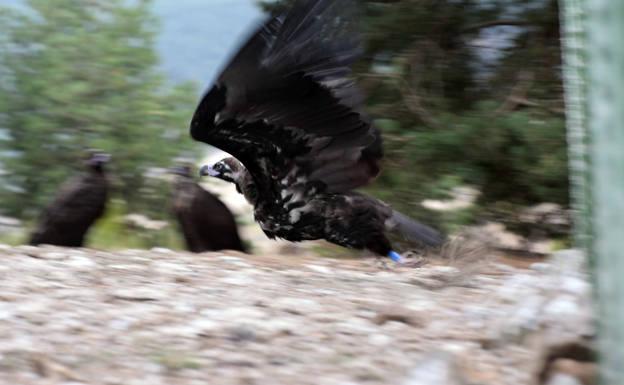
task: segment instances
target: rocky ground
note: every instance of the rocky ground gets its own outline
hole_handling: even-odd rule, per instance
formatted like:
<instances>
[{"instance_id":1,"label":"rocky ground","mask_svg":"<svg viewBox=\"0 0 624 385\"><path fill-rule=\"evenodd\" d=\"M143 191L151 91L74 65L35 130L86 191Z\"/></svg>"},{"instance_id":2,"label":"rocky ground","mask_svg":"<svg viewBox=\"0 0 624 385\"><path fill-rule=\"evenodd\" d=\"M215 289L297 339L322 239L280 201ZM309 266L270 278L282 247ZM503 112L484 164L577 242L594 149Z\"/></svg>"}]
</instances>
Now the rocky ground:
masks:
<instances>
[{"instance_id":1,"label":"rocky ground","mask_svg":"<svg viewBox=\"0 0 624 385\"><path fill-rule=\"evenodd\" d=\"M419 268L393 267L385 270L370 260L340 260L306 257L268 257L218 253L195 255L164 250L108 252L80 249L17 247L2 246L0 250L0 384L108 384L300 384L329 385L375 384L420 385L591 384L593 351L586 341L593 336L589 285L582 257L575 251L560 252L547 261L512 265L495 260L452 265L436 259Z\"/></svg>"}]
</instances>

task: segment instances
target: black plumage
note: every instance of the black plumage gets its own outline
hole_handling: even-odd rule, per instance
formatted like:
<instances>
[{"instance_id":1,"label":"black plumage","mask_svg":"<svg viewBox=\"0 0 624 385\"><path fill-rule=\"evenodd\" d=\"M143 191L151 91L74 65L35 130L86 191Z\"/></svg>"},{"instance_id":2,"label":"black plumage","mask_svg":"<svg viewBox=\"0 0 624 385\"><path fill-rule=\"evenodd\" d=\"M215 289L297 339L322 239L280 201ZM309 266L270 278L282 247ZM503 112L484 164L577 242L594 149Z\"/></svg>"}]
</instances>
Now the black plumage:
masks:
<instances>
[{"instance_id":1,"label":"black plumage","mask_svg":"<svg viewBox=\"0 0 624 385\"><path fill-rule=\"evenodd\" d=\"M29 243L33 245L46 244L71 247L79 247L83 246L86 233L93 224L104 212L108 196L109 184L105 170L105 164L109 161L110 155L99 152L90 152L86 161L86 169L82 174L75 177L63 184L55 198L43 212L32 235Z\"/></svg>"},{"instance_id":2,"label":"black plumage","mask_svg":"<svg viewBox=\"0 0 624 385\"><path fill-rule=\"evenodd\" d=\"M362 98L351 76L351 66L361 51L355 24L355 0L299 0L287 13L272 16L255 31L230 62L197 107L191 123L191 134L194 139L217 147L233 155L242 165L231 159L203 169L205 173L236 183L238 188L254 206L255 217L267 235L294 241L324 239L343 246L360 249L366 248L380 255L388 255L392 250L385 231L398 230L408 237L425 245L438 245L443 240L439 233L398 213L382 202L352 190L373 181L380 171L379 163L383 155L381 134L360 110Z\"/></svg>"},{"instance_id":3,"label":"black plumage","mask_svg":"<svg viewBox=\"0 0 624 385\"><path fill-rule=\"evenodd\" d=\"M188 250L195 252L214 251L223 249L245 251L244 247L239 236L236 223L234 217L227 207L215 196L201 187L192 179L190 166L176 166L171 170L175 175L172 191L172 210L178 222L186 243Z\"/></svg>"}]
</instances>

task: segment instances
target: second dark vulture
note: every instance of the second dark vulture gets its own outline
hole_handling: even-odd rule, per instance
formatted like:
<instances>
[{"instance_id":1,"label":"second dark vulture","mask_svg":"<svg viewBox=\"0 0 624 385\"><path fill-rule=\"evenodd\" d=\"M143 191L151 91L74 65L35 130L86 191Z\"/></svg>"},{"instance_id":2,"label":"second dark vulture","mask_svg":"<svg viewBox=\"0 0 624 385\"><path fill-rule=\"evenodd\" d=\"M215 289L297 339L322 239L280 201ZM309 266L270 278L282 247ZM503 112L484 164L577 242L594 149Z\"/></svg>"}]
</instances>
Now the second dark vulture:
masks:
<instances>
[{"instance_id":1,"label":"second dark vulture","mask_svg":"<svg viewBox=\"0 0 624 385\"><path fill-rule=\"evenodd\" d=\"M218 147L238 159L226 159L212 166L203 166L201 173L235 183L237 188L254 206L255 219L268 237L296 241L322 239L350 248L370 250L379 255L401 260L386 236L386 231L395 231L424 246L438 246L444 239L438 232L399 213L381 201L353 191L373 180L379 174L382 155L382 139L380 133L360 110L362 98L351 76L351 66L360 54L359 36L356 31L356 5L354 0L298 0L286 13L270 16L237 52L198 105L191 123L191 134L194 139Z\"/></svg>"},{"instance_id":2,"label":"second dark vulture","mask_svg":"<svg viewBox=\"0 0 624 385\"><path fill-rule=\"evenodd\" d=\"M179 224L189 251L195 252L214 251L223 249L245 251L244 247L239 237L235 218L226 206L215 196L198 185L193 179L189 165L174 166L171 170L175 177L172 192L172 210Z\"/></svg>"},{"instance_id":3,"label":"second dark vulture","mask_svg":"<svg viewBox=\"0 0 624 385\"><path fill-rule=\"evenodd\" d=\"M92 225L104 212L108 195L109 184L105 171L105 165L110 159L109 155L101 152L93 151L88 154L85 172L71 179L61 187L56 197L43 212L32 235L29 243L33 245L44 244L72 247L79 247L83 246L85 236Z\"/></svg>"}]
</instances>

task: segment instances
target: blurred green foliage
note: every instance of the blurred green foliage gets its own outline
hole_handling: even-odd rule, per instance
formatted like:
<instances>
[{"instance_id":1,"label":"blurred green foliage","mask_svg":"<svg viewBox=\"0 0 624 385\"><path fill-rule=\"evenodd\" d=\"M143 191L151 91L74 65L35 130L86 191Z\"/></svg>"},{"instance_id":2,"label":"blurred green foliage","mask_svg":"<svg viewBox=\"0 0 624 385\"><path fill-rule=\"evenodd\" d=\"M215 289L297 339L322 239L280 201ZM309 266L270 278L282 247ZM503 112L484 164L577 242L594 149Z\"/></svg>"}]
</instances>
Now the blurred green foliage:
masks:
<instances>
[{"instance_id":1,"label":"blurred green foliage","mask_svg":"<svg viewBox=\"0 0 624 385\"><path fill-rule=\"evenodd\" d=\"M355 68L355 75L367 97L367 110L382 130L385 142L385 166L380 178L367 190L418 219L451 230L479 219L509 214L525 206L541 202L553 202L568 206L568 185L557 0L510 1L506 0L361 0L365 55ZM421 206L423 198L447 199L453 188L462 185L475 186L481 193L476 208L432 214ZM260 2L269 11L282 8L291 0Z\"/></svg>"},{"instance_id":2,"label":"blurred green foliage","mask_svg":"<svg viewBox=\"0 0 624 385\"><path fill-rule=\"evenodd\" d=\"M160 230L149 230L130 225L124 221L124 216L128 211L125 201L115 199L109 202L108 208L104 217L99 220L96 226L89 232L87 242L90 247L109 250L136 249L149 249L155 247L162 247L174 250L184 250L185 246L181 235L176 223L172 223Z\"/></svg>"},{"instance_id":3,"label":"blurred green foliage","mask_svg":"<svg viewBox=\"0 0 624 385\"><path fill-rule=\"evenodd\" d=\"M367 110L384 133L386 157L383 174L368 191L417 219L451 230L483 218L510 215L523 206L546 201L568 205L568 193L557 2L553 0L510 1L506 0L360 0L366 52L354 71L367 98ZM115 200L106 216L90 235L90 244L99 247L146 247L160 245L175 248L180 244L174 224L156 236L136 233L128 238L119 235L130 233L119 218L136 211L157 219L168 218L168 182L157 172L179 155L193 156L203 147L194 145L186 129L197 99L193 85L170 86L156 70L157 58L153 47L158 24L150 11L151 1L99 0L28 0L25 7L14 9L0 7L0 214L32 220L64 179L81 169L82 150L95 146L112 153L111 173ZM421 206L422 199L447 199L454 187L471 184L481 192L477 207L431 215ZM266 9L282 8L287 1L263 2Z\"/></svg>"},{"instance_id":4,"label":"blurred green foliage","mask_svg":"<svg viewBox=\"0 0 624 385\"><path fill-rule=\"evenodd\" d=\"M84 149L97 147L114 155L110 167L115 196L123 198L125 212L140 212L155 218L167 217L168 212L162 208L168 193L167 181L148 177L159 168L170 166L173 158L181 155L192 156L198 149L188 135L187 128L196 100L196 91L191 83L171 87L157 71L157 57L154 50L154 40L159 26L151 13L151 1L97 0L84 1L68 0L27 0L25 8L0 8L0 129L0 164L4 170L0 187L0 213L30 219L50 200L63 180L80 170Z\"/></svg>"}]
</instances>

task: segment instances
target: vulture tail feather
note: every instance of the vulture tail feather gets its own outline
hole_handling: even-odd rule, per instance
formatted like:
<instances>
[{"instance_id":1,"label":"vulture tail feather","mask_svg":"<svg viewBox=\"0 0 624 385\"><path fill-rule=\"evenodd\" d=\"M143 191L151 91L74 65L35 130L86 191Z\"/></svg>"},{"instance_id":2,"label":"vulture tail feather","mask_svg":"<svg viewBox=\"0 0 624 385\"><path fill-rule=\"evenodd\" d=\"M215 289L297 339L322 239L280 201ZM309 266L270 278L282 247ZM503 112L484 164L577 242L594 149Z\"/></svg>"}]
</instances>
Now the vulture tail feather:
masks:
<instances>
[{"instance_id":1,"label":"vulture tail feather","mask_svg":"<svg viewBox=\"0 0 624 385\"><path fill-rule=\"evenodd\" d=\"M430 227L420 223L393 209L392 215L386 223L386 229L389 231L396 232L400 234L408 240L414 242L430 247L434 247L441 246L444 241L444 236L439 232Z\"/></svg>"}]
</instances>

